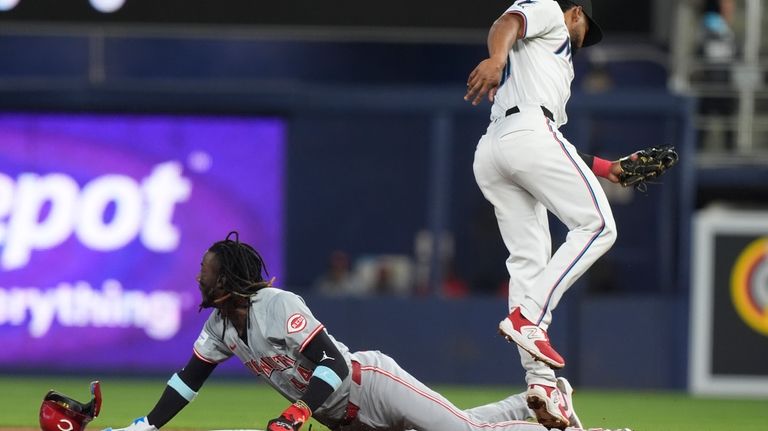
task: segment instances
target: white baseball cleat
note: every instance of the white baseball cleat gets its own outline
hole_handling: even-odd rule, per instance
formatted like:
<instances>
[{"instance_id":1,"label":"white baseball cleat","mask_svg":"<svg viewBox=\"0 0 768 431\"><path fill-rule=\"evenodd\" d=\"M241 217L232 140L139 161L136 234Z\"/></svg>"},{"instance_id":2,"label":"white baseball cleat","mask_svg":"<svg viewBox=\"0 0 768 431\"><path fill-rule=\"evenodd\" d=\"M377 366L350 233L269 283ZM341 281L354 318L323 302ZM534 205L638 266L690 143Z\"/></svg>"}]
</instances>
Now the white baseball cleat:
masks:
<instances>
[{"instance_id":1,"label":"white baseball cleat","mask_svg":"<svg viewBox=\"0 0 768 431\"><path fill-rule=\"evenodd\" d=\"M569 422L569 426L577 428L583 428L581 421L576 414L572 399L572 395L574 391L567 379L562 377L558 377L557 380L556 386L560 391L562 395L563 404L565 404L566 411L569 412L568 418Z\"/></svg>"},{"instance_id":2,"label":"white baseball cleat","mask_svg":"<svg viewBox=\"0 0 768 431\"><path fill-rule=\"evenodd\" d=\"M527 405L534 413L537 421L542 425L550 429L555 428L563 430L571 424L569 417L572 415L572 410L569 402L566 401L564 396L558 387L534 384L529 386L526 397Z\"/></svg>"},{"instance_id":3,"label":"white baseball cleat","mask_svg":"<svg viewBox=\"0 0 768 431\"><path fill-rule=\"evenodd\" d=\"M499 327L499 333L509 341L515 343L532 355L534 358L543 362L553 369L560 369L565 366L565 362L562 356L551 346L547 332L531 322L521 314L519 307L515 307L507 317L500 322Z\"/></svg>"}]
</instances>

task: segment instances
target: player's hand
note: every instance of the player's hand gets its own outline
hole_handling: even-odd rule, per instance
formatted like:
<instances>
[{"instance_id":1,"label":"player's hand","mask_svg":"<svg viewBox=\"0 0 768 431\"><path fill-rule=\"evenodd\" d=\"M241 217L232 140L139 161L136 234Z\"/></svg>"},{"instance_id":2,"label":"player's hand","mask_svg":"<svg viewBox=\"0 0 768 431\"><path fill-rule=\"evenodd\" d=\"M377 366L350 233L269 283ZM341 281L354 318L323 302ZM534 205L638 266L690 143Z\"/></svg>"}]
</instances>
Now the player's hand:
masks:
<instances>
[{"instance_id":1,"label":"player's hand","mask_svg":"<svg viewBox=\"0 0 768 431\"><path fill-rule=\"evenodd\" d=\"M290 406L277 418L270 420L268 423L266 431L298 431L305 422L308 421L311 415L311 411L307 405L303 401L299 400Z\"/></svg>"},{"instance_id":2,"label":"player's hand","mask_svg":"<svg viewBox=\"0 0 768 431\"><path fill-rule=\"evenodd\" d=\"M470 101L474 105L478 105L487 93L489 102L493 102L497 90L500 83L502 72L505 66L504 62L493 58L489 58L479 63L478 65L470 74L467 81L467 91L464 97L464 101Z\"/></svg>"},{"instance_id":3,"label":"player's hand","mask_svg":"<svg viewBox=\"0 0 768 431\"><path fill-rule=\"evenodd\" d=\"M623 168L621 166L620 160L616 160L611 162L611 167L608 175L606 178L613 183L620 183L619 176L623 172ZM629 156L631 160L636 160L638 157L636 153Z\"/></svg>"},{"instance_id":4,"label":"player's hand","mask_svg":"<svg viewBox=\"0 0 768 431\"><path fill-rule=\"evenodd\" d=\"M296 424L281 416L281 417L273 419L269 421L267 427L267 431L298 431L302 424L300 423Z\"/></svg>"},{"instance_id":5,"label":"player's hand","mask_svg":"<svg viewBox=\"0 0 768 431\"><path fill-rule=\"evenodd\" d=\"M146 416L135 419L131 424L124 428L106 428L102 431L157 431L159 429L149 423Z\"/></svg>"}]
</instances>

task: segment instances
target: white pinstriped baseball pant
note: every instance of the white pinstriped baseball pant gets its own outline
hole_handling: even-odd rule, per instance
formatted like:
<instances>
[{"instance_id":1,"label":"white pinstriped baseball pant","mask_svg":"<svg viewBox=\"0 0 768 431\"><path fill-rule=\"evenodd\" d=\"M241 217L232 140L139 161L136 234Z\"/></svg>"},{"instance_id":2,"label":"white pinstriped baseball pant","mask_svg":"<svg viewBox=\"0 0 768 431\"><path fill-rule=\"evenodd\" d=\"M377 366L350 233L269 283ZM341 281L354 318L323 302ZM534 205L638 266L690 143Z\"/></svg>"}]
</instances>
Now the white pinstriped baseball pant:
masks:
<instances>
[{"instance_id":1,"label":"white pinstriped baseball pant","mask_svg":"<svg viewBox=\"0 0 768 431\"><path fill-rule=\"evenodd\" d=\"M521 105L520 112L492 122L478 143L473 166L477 183L486 198L494 207L501 235L510 254L506 263L510 277L509 288L509 310L520 305L523 316L545 329L551 324L552 312L567 289L601 256L609 249L616 239L616 227L607 198L596 177L581 159L573 145L569 143L537 105ZM520 349L522 363L526 370L526 379L529 384L538 383L554 386L556 379L552 370ZM553 213L569 230L565 241L552 256L547 210Z\"/></svg>"}]
</instances>

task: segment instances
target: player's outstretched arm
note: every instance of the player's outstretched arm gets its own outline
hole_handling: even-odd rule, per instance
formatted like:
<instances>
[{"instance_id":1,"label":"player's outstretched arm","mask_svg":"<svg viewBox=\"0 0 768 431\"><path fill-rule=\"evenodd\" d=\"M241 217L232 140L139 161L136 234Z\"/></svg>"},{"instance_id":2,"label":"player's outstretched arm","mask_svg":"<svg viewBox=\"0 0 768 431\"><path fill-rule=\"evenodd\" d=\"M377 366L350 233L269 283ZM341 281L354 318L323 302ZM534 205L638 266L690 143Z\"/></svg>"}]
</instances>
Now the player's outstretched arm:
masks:
<instances>
[{"instance_id":1,"label":"player's outstretched arm","mask_svg":"<svg viewBox=\"0 0 768 431\"><path fill-rule=\"evenodd\" d=\"M467 91L464 97L464 101L470 101L474 105L478 105L483 97L487 94L489 101L493 102L494 97L501 80L502 71L506 65L508 53L523 31L522 18L518 13L505 13L495 21L489 32L488 41L489 57L479 63L469 76L467 82Z\"/></svg>"},{"instance_id":2,"label":"player's outstretched arm","mask_svg":"<svg viewBox=\"0 0 768 431\"><path fill-rule=\"evenodd\" d=\"M614 183L619 183L621 175L624 171L621 164L621 160L617 160L611 161L587 154L579 152L578 153L582 159L593 172L597 176L605 178ZM633 160L637 159L637 154L633 154L627 157Z\"/></svg>"},{"instance_id":3,"label":"player's outstretched arm","mask_svg":"<svg viewBox=\"0 0 768 431\"><path fill-rule=\"evenodd\" d=\"M156 431L167 423L196 397L199 390L215 368L216 364L204 361L193 355L185 367L169 379L168 384L155 406L147 416L136 418L128 427L115 429L108 428L104 431Z\"/></svg>"},{"instance_id":4,"label":"player's outstretched arm","mask_svg":"<svg viewBox=\"0 0 768 431\"><path fill-rule=\"evenodd\" d=\"M298 431L304 423L308 421L314 411L321 406L334 391L340 387L343 381L350 374L344 358L325 331L320 331L307 345L301 353L309 360L316 365L305 392L301 398L292 404L276 418L268 422L267 431Z\"/></svg>"}]
</instances>

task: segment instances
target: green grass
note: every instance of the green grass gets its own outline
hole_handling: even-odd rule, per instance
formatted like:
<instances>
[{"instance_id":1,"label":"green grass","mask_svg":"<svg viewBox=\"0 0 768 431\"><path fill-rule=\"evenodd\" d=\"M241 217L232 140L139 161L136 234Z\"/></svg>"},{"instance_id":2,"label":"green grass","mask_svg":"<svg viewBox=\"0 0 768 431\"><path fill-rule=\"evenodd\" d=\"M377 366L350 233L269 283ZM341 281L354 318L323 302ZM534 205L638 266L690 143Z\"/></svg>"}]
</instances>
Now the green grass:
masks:
<instances>
[{"instance_id":1,"label":"green grass","mask_svg":"<svg viewBox=\"0 0 768 431\"><path fill-rule=\"evenodd\" d=\"M574 403L585 426L596 427L629 427L636 431L763 431L768 430L768 400L746 399L693 398L685 394L668 392L631 392L582 390L576 393ZM274 417L287 406L287 402L268 387L251 379L245 381L224 381L213 377L203 389L197 399L167 425L167 429L214 429L263 428L268 420ZM0 427L38 427L37 417L44 394L52 388L80 401L89 400L88 378L18 377L0 377ZM103 403L101 415L88 426L90 430L125 426L131 420L148 412L159 397L167 379L126 379L106 378L102 380ZM458 406L466 408L491 402L505 397L521 388L437 386L435 388ZM314 422L312 430L325 431L324 427Z\"/></svg>"}]
</instances>

